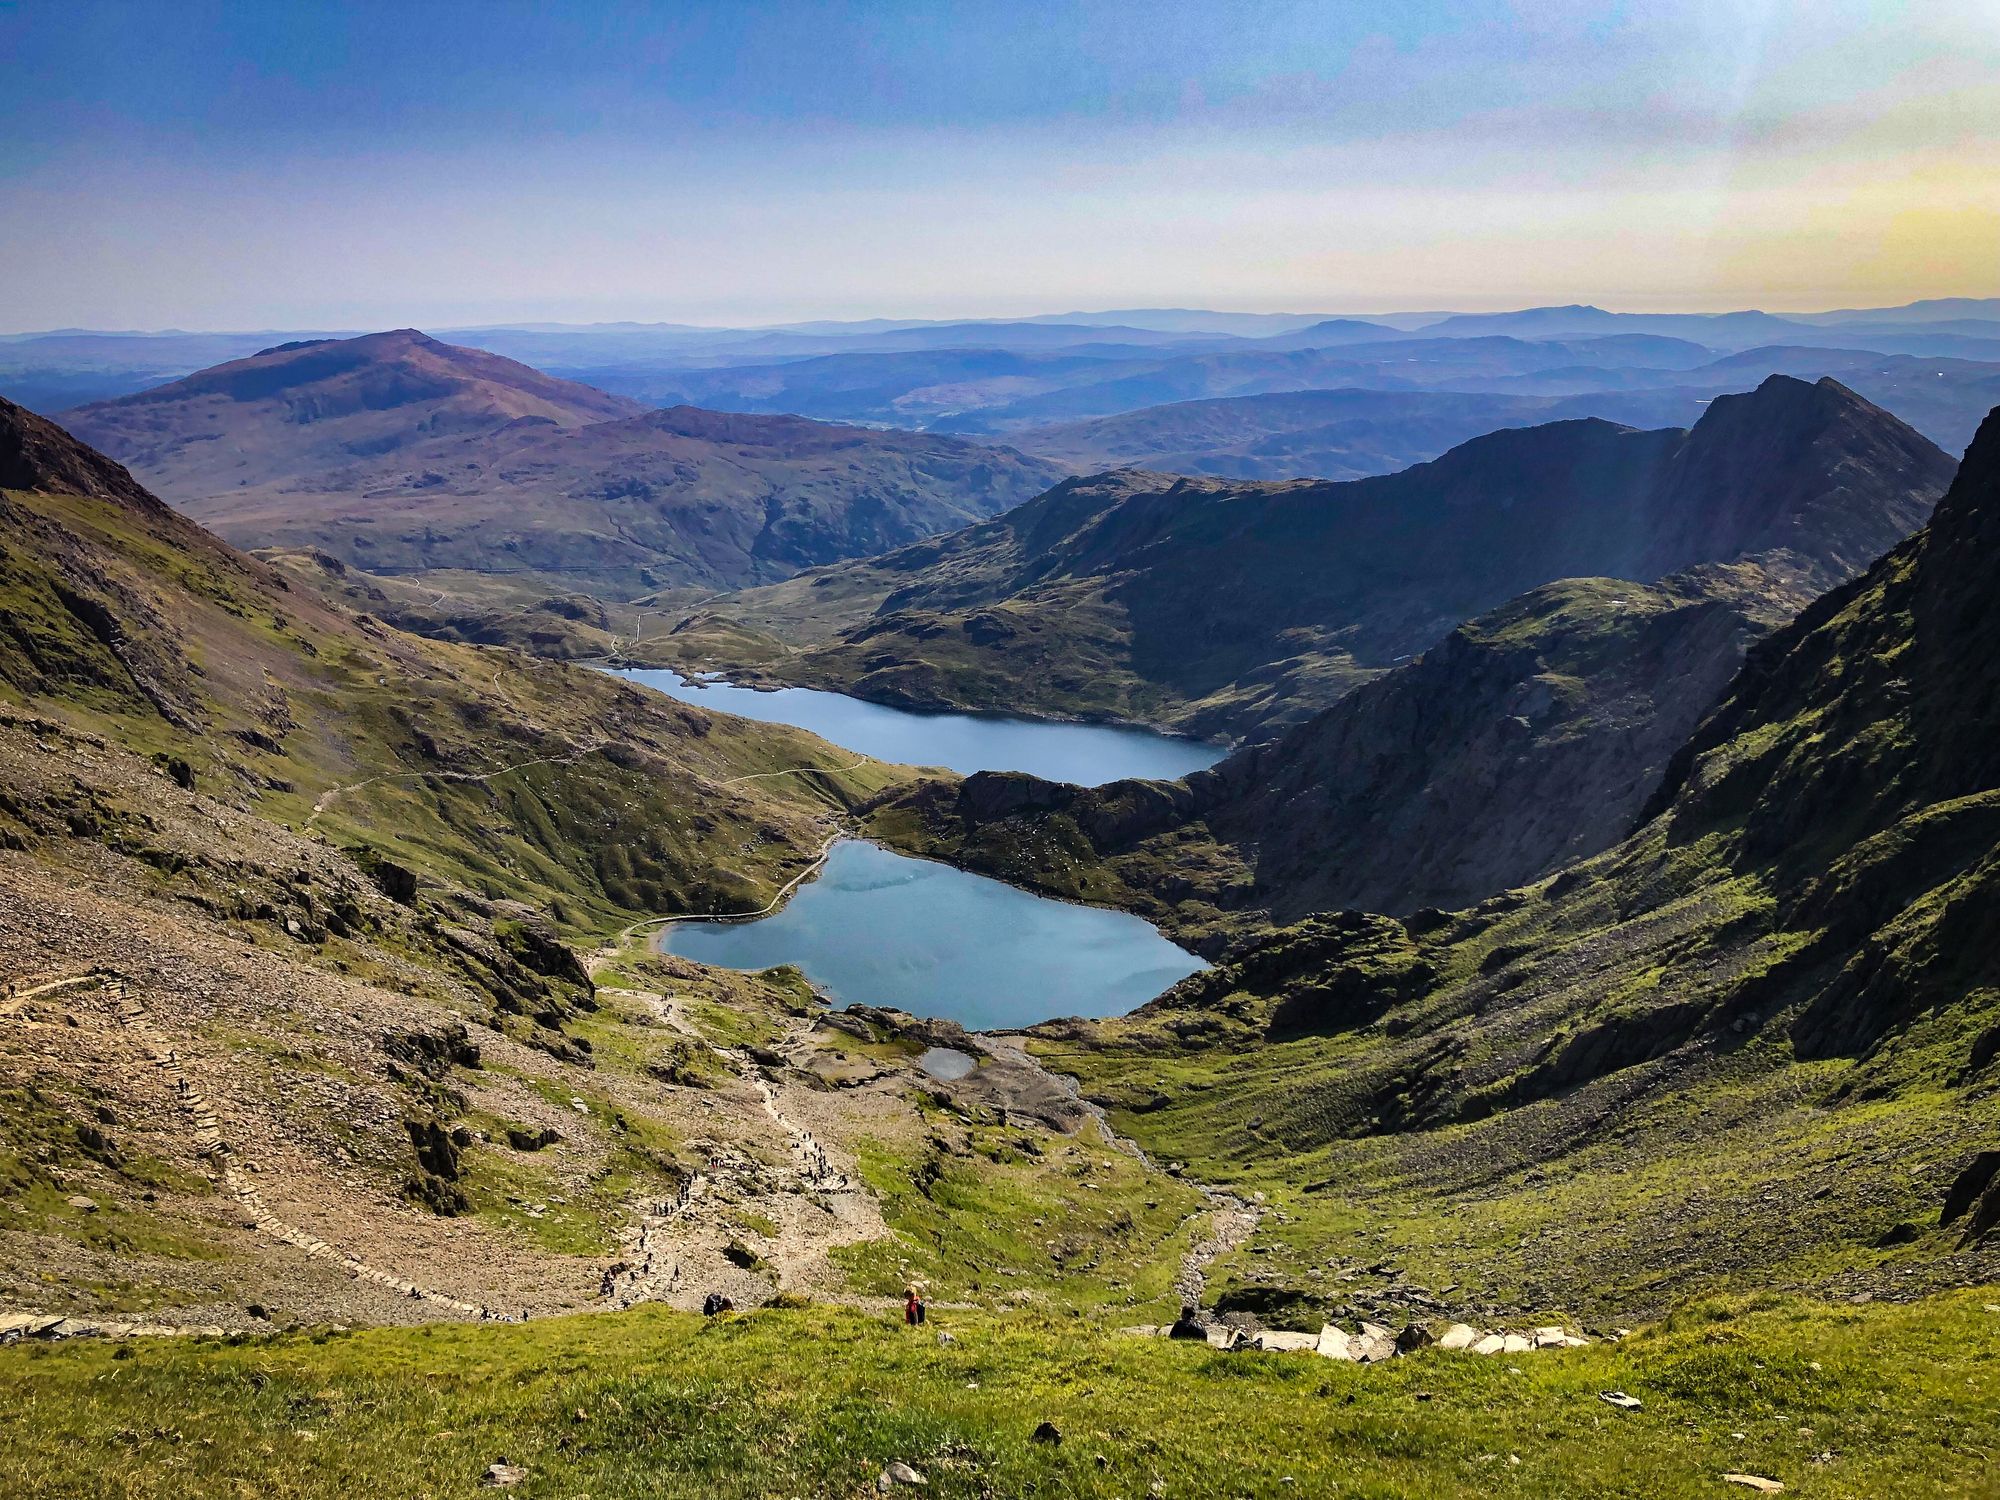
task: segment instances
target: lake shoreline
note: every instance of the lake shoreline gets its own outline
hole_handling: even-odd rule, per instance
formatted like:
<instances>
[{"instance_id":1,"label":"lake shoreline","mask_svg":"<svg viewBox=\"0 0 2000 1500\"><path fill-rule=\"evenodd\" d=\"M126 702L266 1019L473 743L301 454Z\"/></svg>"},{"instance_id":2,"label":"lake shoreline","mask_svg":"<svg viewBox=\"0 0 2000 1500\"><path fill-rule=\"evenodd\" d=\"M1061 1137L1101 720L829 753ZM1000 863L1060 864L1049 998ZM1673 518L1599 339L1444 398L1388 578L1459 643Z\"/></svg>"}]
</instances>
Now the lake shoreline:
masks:
<instances>
[{"instance_id":1,"label":"lake shoreline","mask_svg":"<svg viewBox=\"0 0 2000 1500\"><path fill-rule=\"evenodd\" d=\"M820 859L760 914L681 915L647 936L653 950L703 964L749 972L790 965L834 1008L865 1005L955 1022L971 1032L1012 1030L1067 1016L1097 1019L1127 1013L1209 964L1135 913L1047 896L930 857L903 853L868 838L837 835Z\"/></svg>"}]
</instances>

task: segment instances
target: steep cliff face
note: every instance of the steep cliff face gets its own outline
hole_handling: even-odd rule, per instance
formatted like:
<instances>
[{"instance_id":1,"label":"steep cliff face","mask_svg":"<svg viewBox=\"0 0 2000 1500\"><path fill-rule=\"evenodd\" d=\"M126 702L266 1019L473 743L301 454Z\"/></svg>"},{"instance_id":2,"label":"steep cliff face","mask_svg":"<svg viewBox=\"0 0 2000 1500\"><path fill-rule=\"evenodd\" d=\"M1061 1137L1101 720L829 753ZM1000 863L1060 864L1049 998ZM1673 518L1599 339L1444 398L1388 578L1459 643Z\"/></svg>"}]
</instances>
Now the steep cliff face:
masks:
<instances>
[{"instance_id":1,"label":"steep cliff face","mask_svg":"<svg viewBox=\"0 0 2000 1500\"><path fill-rule=\"evenodd\" d=\"M1961 1021L2000 1007L2000 639L1987 596L2000 542L2000 418L1990 417L1932 523L1852 583L1826 596L1754 648L1720 705L1677 753L1629 839L1539 885L1498 896L1456 916L1418 912L1403 924L1438 976L1466 973L1466 955L1487 952L1470 975L1426 993L1427 1019L1411 1031L1453 1038L1458 1067L1438 1076L1425 1113L1439 1120L1476 1114L1694 1044L1730 1020L1776 1025L1795 1058L1866 1057L1921 1019ZM1163 1013L1239 992L1271 1002L1278 992L1254 979L1271 968L1256 948L1158 1003ZM1525 1010L1560 1019L1558 1040L1516 1023ZM1960 1070L1994 1048L1961 1034ZM1472 1086L1476 1074L1507 1085L1499 1095ZM1288 971L1288 979L1310 980L1317 960Z\"/></svg>"}]
</instances>

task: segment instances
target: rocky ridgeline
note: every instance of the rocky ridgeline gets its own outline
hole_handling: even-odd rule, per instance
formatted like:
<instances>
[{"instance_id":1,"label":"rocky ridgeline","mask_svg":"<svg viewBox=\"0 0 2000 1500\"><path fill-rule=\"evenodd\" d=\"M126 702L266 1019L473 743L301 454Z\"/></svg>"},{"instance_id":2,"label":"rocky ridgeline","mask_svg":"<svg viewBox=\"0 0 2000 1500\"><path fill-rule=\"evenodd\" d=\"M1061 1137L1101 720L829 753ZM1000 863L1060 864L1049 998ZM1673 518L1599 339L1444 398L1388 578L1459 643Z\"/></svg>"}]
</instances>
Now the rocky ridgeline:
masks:
<instances>
[{"instance_id":1,"label":"rocky ridgeline","mask_svg":"<svg viewBox=\"0 0 2000 1500\"><path fill-rule=\"evenodd\" d=\"M1169 1327L1143 1326L1129 1331L1144 1336L1203 1341L1214 1350L1313 1353L1321 1357L1358 1363L1374 1363L1429 1347L1481 1355L1516 1354L1587 1346L1592 1340L1554 1324L1519 1332L1485 1331L1461 1322L1410 1322L1399 1331L1364 1319L1353 1333L1329 1322L1317 1333L1249 1329L1204 1320L1191 1312Z\"/></svg>"}]
</instances>

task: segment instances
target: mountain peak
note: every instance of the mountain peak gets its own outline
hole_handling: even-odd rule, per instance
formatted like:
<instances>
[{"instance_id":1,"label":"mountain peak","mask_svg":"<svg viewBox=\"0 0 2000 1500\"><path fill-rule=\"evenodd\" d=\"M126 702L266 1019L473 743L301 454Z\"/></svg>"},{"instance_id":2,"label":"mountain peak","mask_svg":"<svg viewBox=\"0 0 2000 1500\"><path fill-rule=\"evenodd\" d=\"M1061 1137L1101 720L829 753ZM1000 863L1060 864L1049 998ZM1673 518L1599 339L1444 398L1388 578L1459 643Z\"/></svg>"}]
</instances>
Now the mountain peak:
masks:
<instances>
[{"instance_id":1,"label":"mountain peak","mask_svg":"<svg viewBox=\"0 0 2000 1500\"><path fill-rule=\"evenodd\" d=\"M63 421L78 437L140 468L150 485L172 503L184 505L274 482L318 481L362 459L501 429L530 417L569 429L640 415L642 404L539 371L497 354L443 343L416 329L402 328L342 339L300 341L225 363L127 397L84 406L63 414Z\"/></svg>"},{"instance_id":2,"label":"mountain peak","mask_svg":"<svg viewBox=\"0 0 2000 1500\"><path fill-rule=\"evenodd\" d=\"M1829 376L1813 382L1771 374L1752 391L1716 397L1673 455L1659 495L1658 533L1645 563L1655 577L1707 559L1789 553L1803 579L1822 589L1860 571L1925 521L1955 472L1951 458L1917 431Z\"/></svg>"}]
</instances>

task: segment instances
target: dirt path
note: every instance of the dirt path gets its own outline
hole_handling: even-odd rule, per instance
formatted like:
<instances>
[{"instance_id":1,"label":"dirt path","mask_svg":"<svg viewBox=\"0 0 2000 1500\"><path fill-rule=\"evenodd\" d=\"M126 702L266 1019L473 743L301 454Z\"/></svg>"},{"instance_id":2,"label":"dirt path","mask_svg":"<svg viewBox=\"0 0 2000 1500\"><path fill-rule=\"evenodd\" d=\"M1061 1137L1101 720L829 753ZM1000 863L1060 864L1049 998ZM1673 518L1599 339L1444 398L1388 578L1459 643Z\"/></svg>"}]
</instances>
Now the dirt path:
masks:
<instances>
[{"instance_id":1,"label":"dirt path","mask_svg":"<svg viewBox=\"0 0 2000 1500\"><path fill-rule=\"evenodd\" d=\"M540 765L556 764L573 766L584 757L603 748L605 741L579 747L566 755L540 757L481 772L430 770L379 774L353 783L330 788L317 799L303 827L303 831L312 832L320 817L342 796L381 782L435 780L471 783L489 781L508 774Z\"/></svg>"},{"instance_id":2,"label":"dirt path","mask_svg":"<svg viewBox=\"0 0 2000 1500\"><path fill-rule=\"evenodd\" d=\"M642 1207L632 1251L606 1277L604 1294L621 1306L651 1299L696 1306L709 1291L757 1296L767 1277L782 1291L808 1289L823 1300L873 1307L880 1301L842 1294L830 1250L888 1234L878 1201L847 1168L837 1163L810 1129L787 1113L782 1084L744 1050L713 1048L757 1099L762 1112L786 1144L788 1163L778 1170L741 1150L739 1141L713 1143L706 1167L689 1178L674 1199ZM609 991L647 1004L665 1025L698 1041L703 1040L672 999L648 990ZM760 1234L757 1266L730 1260L729 1245L740 1244L739 1225L747 1218L770 1224L771 1232ZM774 1050L789 1058L809 1033L815 1018L804 1018L792 1027Z\"/></svg>"},{"instance_id":3,"label":"dirt path","mask_svg":"<svg viewBox=\"0 0 2000 1500\"><path fill-rule=\"evenodd\" d=\"M1199 1307L1205 1296L1208 1269L1216 1259L1241 1247L1255 1233L1265 1212L1260 1205L1190 1179L1180 1179L1202 1196L1211 1217L1206 1233L1187 1250L1172 1286L1183 1307ZM1137 1142L1116 1132L1102 1108L1083 1096L1076 1078L1049 1068L1012 1038L994 1034L979 1034L976 1040L997 1054L1042 1075L1075 1099L1080 1109L1096 1124L1104 1139L1154 1173L1163 1171Z\"/></svg>"},{"instance_id":4,"label":"dirt path","mask_svg":"<svg viewBox=\"0 0 2000 1500\"><path fill-rule=\"evenodd\" d=\"M125 980L115 973L92 971L14 990L4 1013L9 1015L32 998L68 988L101 987L109 999L118 1024L134 1037L153 1066L166 1075L175 1097L189 1121L196 1156L216 1166L224 1195L237 1203L247 1227L343 1269L353 1279L371 1281L400 1294L467 1317L486 1317L486 1309L434 1290L374 1266L277 1217L266 1207L258 1190L237 1167L218 1114L187 1073L179 1053L158 1030L144 1005L127 991Z\"/></svg>"},{"instance_id":5,"label":"dirt path","mask_svg":"<svg viewBox=\"0 0 2000 1500\"><path fill-rule=\"evenodd\" d=\"M862 755L849 765L836 767L799 766L771 772L751 774L727 779L716 784L724 786L736 785L747 782L804 774L839 774L859 769L868 764L874 758Z\"/></svg>"}]
</instances>

